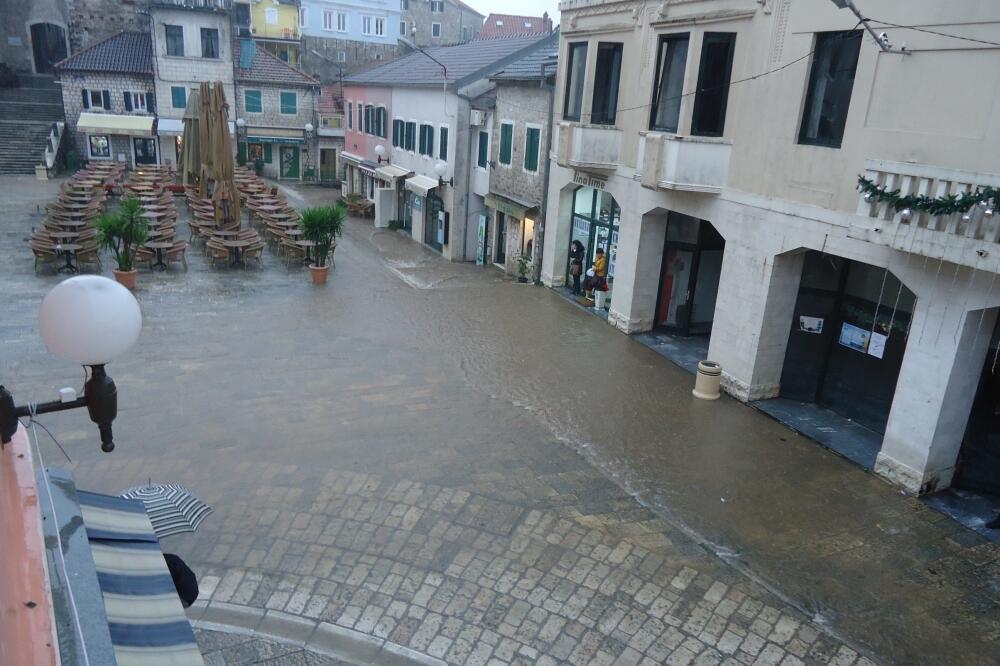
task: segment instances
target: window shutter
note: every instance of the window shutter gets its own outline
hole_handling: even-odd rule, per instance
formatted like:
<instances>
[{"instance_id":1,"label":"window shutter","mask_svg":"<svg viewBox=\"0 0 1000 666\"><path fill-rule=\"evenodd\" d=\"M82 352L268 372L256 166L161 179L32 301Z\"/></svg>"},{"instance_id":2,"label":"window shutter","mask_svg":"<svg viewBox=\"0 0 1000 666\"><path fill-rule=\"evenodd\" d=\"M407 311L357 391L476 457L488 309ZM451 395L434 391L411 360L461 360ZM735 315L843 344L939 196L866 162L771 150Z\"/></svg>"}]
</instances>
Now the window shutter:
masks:
<instances>
[{"instance_id":1,"label":"window shutter","mask_svg":"<svg viewBox=\"0 0 1000 666\"><path fill-rule=\"evenodd\" d=\"M486 168L488 164L488 133L480 131L479 135L478 156L478 167Z\"/></svg>"},{"instance_id":2,"label":"window shutter","mask_svg":"<svg viewBox=\"0 0 1000 666\"><path fill-rule=\"evenodd\" d=\"M400 121L394 119L393 124L392 146L399 147L400 143L399 137L400 133L400 129L399 127Z\"/></svg>"},{"instance_id":3,"label":"window shutter","mask_svg":"<svg viewBox=\"0 0 1000 666\"><path fill-rule=\"evenodd\" d=\"M147 112L151 113L155 113L155 98L153 93L149 92L145 93L146 102L146 106Z\"/></svg>"},{"instance_id":4,"label":"window shutter","mask_svg":"<svg viewBox=\"0 0 1000 666\"><path fill-rule=\"evenodd\" d=\"M540 131L534 128L527 128L524 161L524 169L533 172L538 170L538 157L539 139Z\"/></svg>"},{"instance_id":5,"label":"window shutter","mask_svg":"<svg viewBox=\"0 0 1000 666\"><path fill-rule=\"evenodd\" d=\"M511 165L512 155L513 126L509 124L501 124L501 135L499 160L502 164Z\"/></svg>"},{"instance_id":6,"label":"window shutter","mask_svg":"<svg viewBox=\"0 0 1000 666\"><path fill-rule=\"evenodd\" d=\"M439 153L439 159L447 162L448 146L448 128L444 127L440 128Z\"/></svg>"},{"instance_id":7,"label":"window shutter","mask_svg":"<svg viewBox=\"0 0 1000 666\"><path fill-rule=\"evenodd\" d=\"M85 88L82 92L82 101L84 109L90 109L90 91Z\"/></svg>"},{"instance_id":8,"label":"window shutter","mask_svg":"<svg viewBox=\"0 0 1000 666\"><path fill-rule=\"evenodd\" d=\"M111 105L110 92L107 90L102 90L102 97L103 107L107 110L111 110Z\"/></svg>"},{"instance_id":9,"label":"window shutter","mask_svg":"<svg viewBox=\"0 0 1000 666\"><path fill-rule=\"evenodd\" d=\"M268 163L272 163L272 144L268 143L263 143L264 162Z\"/></svg>"},{"instance_id":10,"label":"window shutter","mask_svg":"<svg viewBox=\"0 0 1000 666\"><path fill-rule=\"evenodd\" d=\"M127 91L123 93L125 110L128 111L133 111L132 101L132 97L131 93Z\"/></svg>"}]
</instances>

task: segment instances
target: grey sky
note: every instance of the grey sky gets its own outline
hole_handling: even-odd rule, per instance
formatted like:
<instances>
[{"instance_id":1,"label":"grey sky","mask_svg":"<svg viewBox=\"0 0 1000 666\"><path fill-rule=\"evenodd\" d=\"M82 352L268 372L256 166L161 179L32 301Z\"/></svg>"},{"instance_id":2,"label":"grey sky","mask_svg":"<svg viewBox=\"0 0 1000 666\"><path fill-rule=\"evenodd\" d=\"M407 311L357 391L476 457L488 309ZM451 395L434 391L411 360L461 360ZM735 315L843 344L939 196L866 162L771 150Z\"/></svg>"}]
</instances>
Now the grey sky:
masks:
<instances>
[{"instance_id":1,"label":"grey sky","mask_svg":"<svg viewBox=\"0 0 1000 666\"><path fill-rule=\"evenodd\" d=\"M495 12L509 14L541 16L546 10L553 19L554 23L558 24L559 17L558 6L558 0L463 0L469 5L485 15Z\"/></svg>"}]
</instances>

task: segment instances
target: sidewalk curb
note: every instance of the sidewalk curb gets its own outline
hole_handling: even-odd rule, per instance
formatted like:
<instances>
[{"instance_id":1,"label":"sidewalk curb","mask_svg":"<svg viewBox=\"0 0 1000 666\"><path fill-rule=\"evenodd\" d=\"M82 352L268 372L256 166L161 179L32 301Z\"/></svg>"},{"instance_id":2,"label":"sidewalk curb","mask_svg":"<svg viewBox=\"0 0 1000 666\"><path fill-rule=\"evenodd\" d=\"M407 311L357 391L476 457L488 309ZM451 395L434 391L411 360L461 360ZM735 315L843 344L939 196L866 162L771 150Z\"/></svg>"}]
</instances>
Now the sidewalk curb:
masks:
<instances>
[{"instance_id":1,"label":"sidewalk curb","mask_svg":"<svg viewBox=\"0 0 1000 666\"><path fill-rule=\"evenodd\" d=\"M259 637L297 646L314 653L348 662L357 666L376 664L388 666L446 666L445 662L397 644L347 628L275 610L267 610L223 602L199 602L187 609L188 618L194 628Z\"/></svg>"}]
</instances>

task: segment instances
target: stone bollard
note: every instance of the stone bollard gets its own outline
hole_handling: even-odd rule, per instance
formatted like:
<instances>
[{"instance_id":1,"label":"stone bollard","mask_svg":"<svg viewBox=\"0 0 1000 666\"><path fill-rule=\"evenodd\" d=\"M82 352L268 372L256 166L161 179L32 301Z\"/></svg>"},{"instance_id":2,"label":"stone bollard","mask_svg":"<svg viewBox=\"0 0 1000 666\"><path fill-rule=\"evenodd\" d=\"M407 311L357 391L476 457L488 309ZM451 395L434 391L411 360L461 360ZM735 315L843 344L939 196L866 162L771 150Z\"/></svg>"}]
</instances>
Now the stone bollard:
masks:
<instances>
[{"instance_id":1,"label":"stone bollard","mask_svg":"<svg viewBox=\"0 0 1000 666\"><path fill-rule=\"evenodd\" d=\"M705 360L698 363L695 386L692 392L695 397L705 400L717 400L720 396L721 374L721 365L713 361Z\"/></svg>"}]
</instances>

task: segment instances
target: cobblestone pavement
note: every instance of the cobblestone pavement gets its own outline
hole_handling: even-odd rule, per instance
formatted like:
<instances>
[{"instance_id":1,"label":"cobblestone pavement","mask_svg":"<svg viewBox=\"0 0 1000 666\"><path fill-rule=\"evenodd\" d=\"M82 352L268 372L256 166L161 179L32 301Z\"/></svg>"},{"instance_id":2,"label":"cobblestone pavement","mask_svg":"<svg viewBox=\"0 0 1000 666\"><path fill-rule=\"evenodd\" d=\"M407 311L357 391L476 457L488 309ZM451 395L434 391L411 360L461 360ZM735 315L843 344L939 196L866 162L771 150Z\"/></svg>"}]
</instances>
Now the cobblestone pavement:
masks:
<instances>
[{"instance_id":1,"label":"cobblestone pavement","mask_svg":"<svg viewBox=\"0 0 1000 666\"><path fill-rule=\"evenodd\" d=\"M245 635L208 630L197 630L196 635L206 666L222 666L230 664L257 664L269 666L349 666L349 662L342 661L313 653L296 646L280 642Z\"/></svg>"},{"instance_id":2,"label":"cobblestone pavement","mask_svg":"<svg viewBox=\"0 0 1000 666\"><path fill-rule=\"evenodd\" d=\"M267 254L263 271L211 271L194 250L189 272L141 273L138 294L146 321L138 348L108 367L119 386L118 450L100 454L95 430L82 414L60 414L44 421L72 454L79 487L110 492L151 478L186 484L216 509L198 533L166 539L164 549L183 555L201 575L203 596L217 603L274 609L374 636L453 664L797 664L942 663L937 654L964 653L963 663L989 663L997 638L997 549L808 442L794 441L788 431L730 400L708 405L689 399L690 377L550 293L504 281L494 271L448 265L406 240L355 220L338 248L328 287L316 290L305 272ZM33 206L51 185L24 180L10 196L18 224L3 227L2 280L12 316L1 322L2 375L19 396L43 399L60 386L80 384L80 371L47 356L36 334L35 313L40 297L59 278L35 275L20 239L40 217ZM329 198L328 190L301 188L294 202ZM227 663L245 663L233 645L213 649ZM875 513L881 522L853 533L853 524ZM49 443L42 443L48 463L61 454ZM936 599L958 619L942 622ZM925 561L941 562L942 571L927 574ZM668 411L669 427L648 425ZM933 558L918 544L933 537ZM772 489L794 499L775 504Z\"/></svg>"}]
</instances>

